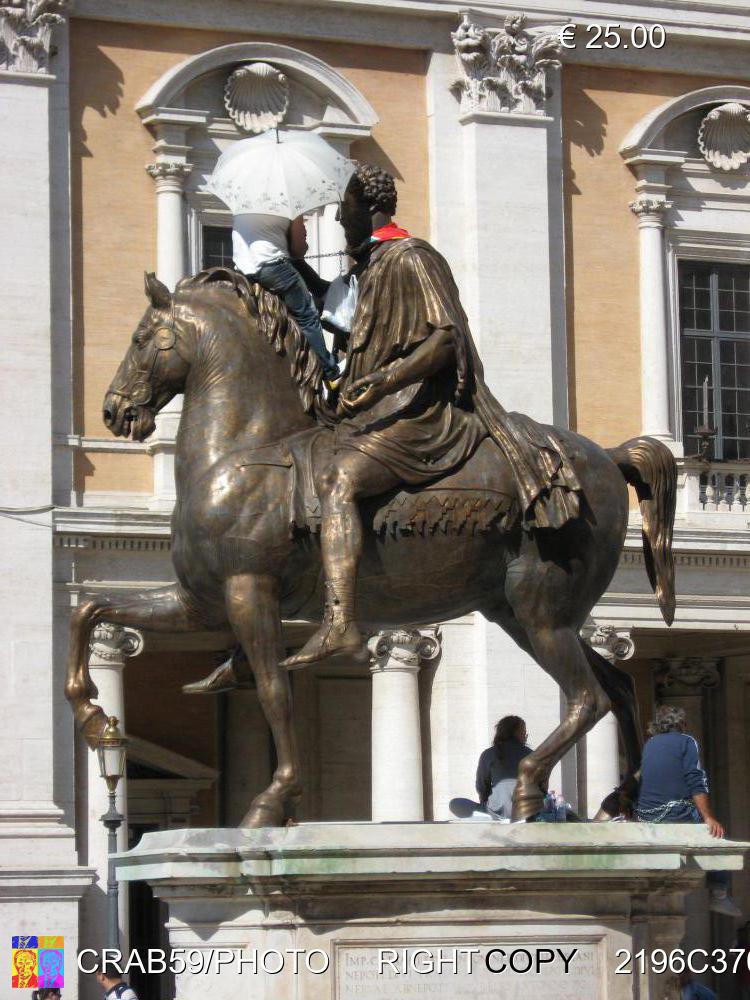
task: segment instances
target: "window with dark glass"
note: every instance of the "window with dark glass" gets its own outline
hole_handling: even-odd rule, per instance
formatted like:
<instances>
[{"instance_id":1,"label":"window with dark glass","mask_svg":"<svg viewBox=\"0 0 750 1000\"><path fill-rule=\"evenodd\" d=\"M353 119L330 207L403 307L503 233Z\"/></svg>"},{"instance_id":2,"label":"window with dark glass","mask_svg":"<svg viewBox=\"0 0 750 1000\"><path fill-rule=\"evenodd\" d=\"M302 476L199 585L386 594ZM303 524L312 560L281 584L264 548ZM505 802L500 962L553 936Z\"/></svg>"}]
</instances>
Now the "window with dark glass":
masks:
<instances>
[{"instance_id":1,"label":"window with dark glass","mask_svg":"<svg viewBox=\"0 0 750 1000\"><path fill-rule=\"evenodd\" d=\"M202 269L218 266L232 267L232 229L224 226L203 226L202 233Z\"/></svg>"},{"instance_id":2,"label":"window with dark glass","mask_svg":"<svg viewBox=\"0 0 750 1000\"><path fill-rule=\"evenodd\" d=\"M715 458L725 460L750 459L750 267L737 265L681 262L679 269L679 290L682 366L682 407L685 454L698 452L696 428L704 424L704 382L708 379L708 422L717 429L713 452Z\"/></svg>"}]
</instances>

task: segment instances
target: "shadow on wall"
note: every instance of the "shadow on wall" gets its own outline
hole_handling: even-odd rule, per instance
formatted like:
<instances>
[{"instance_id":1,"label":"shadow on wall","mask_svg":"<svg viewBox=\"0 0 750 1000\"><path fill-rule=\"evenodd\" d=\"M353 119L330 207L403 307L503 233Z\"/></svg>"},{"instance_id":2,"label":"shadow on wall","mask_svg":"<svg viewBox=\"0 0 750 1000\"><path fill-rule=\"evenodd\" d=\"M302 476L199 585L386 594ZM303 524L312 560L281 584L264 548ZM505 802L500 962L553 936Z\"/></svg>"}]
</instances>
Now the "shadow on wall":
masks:
<instances>
[{"instance_id":1,"label":"shadow on wall","mask_svg":"<svg viewBox=\"0 0 750 1000\"><path fill-rule=\"evenodd\" d=\"M576 368L573 330L574 326L575 303L572 265L573 255L573 235L571 225L572 196L582 194L575 182L575 171L572 166L571 151L573 145L582 148L592 157L601 156L604 150L608 121L606 113L580 86L563 77L563 85L566 89L566 107L573 110L563 121L564 139L563 143L565 253L566 307L567 328L569 332L567 357L569 377L569 425L573 429L577 428Z\"/></svg>"},{"instance_id":2,"label":"shadow on wall","mask_svg":"<svg viewBox=\"0 0 750 1000\"><path fill-rule=\"evenodd\" d=\"M368 138L355 141L351 144L350 151L351 158L357 161L373 165L385 170L392 174L397 181L403 181L403 177L394 163L374 138Z\"/></svg>"},{"instance_id":3,"label":"shadow on wall","mask_svg":"<svg viewBox=\"0 0 750 1000\"><path fill-rule=\"evenodd\" d=\"M82 428L84 424L84 398L82 374L84 361L84 320L82 294L83 277L82 160L93 156L86 144L87 135L82 120L88 108L92 108L102 117L113 116L120 105L123 94L124 77L120 68L96 46L85 50L85 57L79 62L72 59L71 76L71 89L75 88L78 93L71 101L70 140L71 176L71 227L73 288L80 291L73 298L73 314L72 369L75 377L77 372L76 390L73 394L73 427ZM96 88L86 84L92 80L98 81ZM79 480L85 473L78 471Z\"/></svg>"},{"instance_id":4,"label":"shadow on wall","mask_svg":"<svg viewBox=\"0 0 750 1000\"><path fill-rule=\"evenodd\" d=\"M607 133L607 116L605 111L581 88L574 86L573 92L570 96L568 106L572 108L574 112L565 123L565 127L568 139L571 144L585 149L591 157L601 155L604 149L604 143Z\"/></svg>"}]
</instances>

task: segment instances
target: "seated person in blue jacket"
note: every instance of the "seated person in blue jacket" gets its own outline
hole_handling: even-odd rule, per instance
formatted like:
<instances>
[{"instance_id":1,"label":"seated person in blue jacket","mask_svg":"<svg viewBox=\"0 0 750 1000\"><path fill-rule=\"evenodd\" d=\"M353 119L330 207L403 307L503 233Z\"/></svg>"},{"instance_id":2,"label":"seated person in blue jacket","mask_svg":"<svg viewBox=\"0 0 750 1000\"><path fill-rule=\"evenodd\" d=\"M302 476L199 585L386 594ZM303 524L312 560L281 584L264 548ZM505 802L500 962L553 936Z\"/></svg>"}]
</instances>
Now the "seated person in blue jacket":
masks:
<instances>
[{"instance_id":1,"label":"seated person in blue jacket","mask_svg":"<svg viewBox=\"0 0 750 1000\"><path fill-rule=\"evenodd\" d=\"M640 785L635 813L638 821L657 823L705 823L712 837L724 837L724 828L713 814L710 802L707 775L701 765L698 745L694 737L686 733L686 716L683 709L666 705L658 708L653 721L648 728L649 738L644 747L640 776ZM741 912L728 893L729 873L712 871L706 874L710 896L710 909L728 916L741 917Z\"/></svg>"},{"instance_id":2,"label":"seated person in blue jacket","mask_svg":"<svg viewBox=\"0 0 750 1000\"><path fill-rule=\"evenodd\" d=\"M483 751L479 758L476 776L476 786L479 802L463 798L451 799L450 808L454 815L465 818L477 812L488 814L491 818L511 820L512 811L512 796L518 776L518 767L521 760L532 751L526 743L528 737L527 728L523 718L509 714L498 721L492 746Z\"/></svg>"}]
</instances>

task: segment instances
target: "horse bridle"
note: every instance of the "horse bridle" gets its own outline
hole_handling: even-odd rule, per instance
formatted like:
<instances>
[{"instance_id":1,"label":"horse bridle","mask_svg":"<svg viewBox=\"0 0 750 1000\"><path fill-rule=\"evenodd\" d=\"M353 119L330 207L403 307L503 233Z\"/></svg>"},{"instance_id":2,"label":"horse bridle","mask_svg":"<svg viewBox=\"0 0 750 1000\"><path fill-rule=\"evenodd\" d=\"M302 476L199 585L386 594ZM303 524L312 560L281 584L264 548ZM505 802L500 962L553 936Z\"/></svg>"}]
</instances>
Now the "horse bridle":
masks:
<instances>
[{"instance_id":1,"label":"horse bridle","mask_svg":"<svg viewBox=\"0 0 750 1000\"><path fill-rule=\"evenodd\" d=\"M152 350L146 364L140 366L133 371L131 377L121 387L109 389L110 393L127 399L135 405L145 406L153 397L152 379L157 358L162 352L174 348L177 340L177 332L174 318L170 317L170 322L159 325L151 338Z\"/></svg>"}]
</instances>

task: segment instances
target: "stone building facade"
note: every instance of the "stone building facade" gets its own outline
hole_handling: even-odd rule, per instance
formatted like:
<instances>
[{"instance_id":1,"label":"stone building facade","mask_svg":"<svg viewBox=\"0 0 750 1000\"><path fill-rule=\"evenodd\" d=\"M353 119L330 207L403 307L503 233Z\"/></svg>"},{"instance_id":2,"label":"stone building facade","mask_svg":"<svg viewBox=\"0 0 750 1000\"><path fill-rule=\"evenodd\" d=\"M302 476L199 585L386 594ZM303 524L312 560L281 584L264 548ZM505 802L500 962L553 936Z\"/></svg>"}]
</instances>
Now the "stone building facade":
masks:
<instances>
[{"instance_id":1,"label":"stone building facade","mask_svg":"<svg viewBox=\"0 0 750 1000\"><path fill-rule=\"evenodd\" d=\"M6 763L0 783L2 933L54 933L66 936L66 996L75 996L75 947L101 944L106 841L99 819L106 800L91 752L76 741L63 693L68 616L85 595L170 581L169 516L174 497L172 466L179 402L160 415L156 435L143 445L108 437L101 423L100 402L144 307L141 273L153 269L166 284L226 257L229 217L204 187L217 155L243 135L224 100L227 79L240 65L266 63L284 75L289 94L284 126L317 131L348 156L386 166L398 179L400 224L432 241L451 262L491 386L506 408L575 429L608 447L642 432L664 439L680 461L676 541L678 608L674 628L666 630L647 585L635 508L618 574L585 629L588 639L634 674L644 719L660 700L682 703L705 750L718 811L735 838L750 839L750 605L746 583L750 557L750 169L750 16L732 0L617 4L572 0L565 12L576 27L574 47L560 45L561 10L549 0L532 0L523 9L487 0L468 13L449 0L325 0L275 3L117 0L20 0L0 8L0 94L4 142L0 191L7 236L2 242L5 323L0 449L6 468L0 539L7 566L0 587L0 658L8 720L1 737ZM524 715L533 741L541 740L561 718L558 688L498 628L475 616L379 638L370 669L321 666L293 675L298 731L307 771L300 820L447 819L449 799L472 790L476 759L503 713ZM91 662L103 706L122 719L132 739L128 779L120 791L132 839L149 829L235 824L273 766L268 733L251 690L213 700L185 698L180 685L203 675L227 648L229 636L160 637L101 627L92 641ZM562 763L553 780L580 812L591 814L620 776L617 735L611 715ZM308 218L311 260L327 277L339 272L342 236L331 208ZM158 940L158 904L136 886L122 921L136 944ZM705 377L710 424L717 429L709 458L697 458ZM732 929L696 914L691 934L728 945ZM750 880L735 876L735 896L750 911ZM287 623L289 646L299 643L305 627Z\"/></svg>"}]
</instances>

